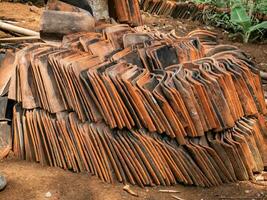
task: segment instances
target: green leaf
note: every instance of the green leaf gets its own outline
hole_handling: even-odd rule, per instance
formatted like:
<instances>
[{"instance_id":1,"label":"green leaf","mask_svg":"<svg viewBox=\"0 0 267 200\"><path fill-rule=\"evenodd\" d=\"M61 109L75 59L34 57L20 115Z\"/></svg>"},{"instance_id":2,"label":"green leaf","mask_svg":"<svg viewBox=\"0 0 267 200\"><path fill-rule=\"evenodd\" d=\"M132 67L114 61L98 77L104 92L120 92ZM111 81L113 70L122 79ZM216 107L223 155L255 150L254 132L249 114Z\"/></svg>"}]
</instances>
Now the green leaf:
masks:
<instances>
[{"instance_id":1,"label":"green leaf","mask_svg":"<svg viewBox=\"0 0 267 200\"><path fill-rule=\"evenodd\" d=\"M198 4L207 3L211 3L211 0L194 0L194 2Z\"/></svg>"},{"instance_id":2,"label":"green leaf","mask_svg":"<svg viewBox=\"0 0 267 200\"><path fill-rule=\"evenodd\" d=\"M249 28L248 32L252 32L256 30L267 29L267 21L263 21L265 22L262 22Z\"/></svg>"},{"instance_id":3,"label":"green leaf","mask_svg":"<svg viewBox=\"0 0 267 200\"><path fill-rule=\"evenodd\" d=\"M267 30L267 21L265 21L263 22L258 24L250 27L246 32L244 40L246 43L249 41L250 37L253 32L257 31L261 33L261 31L266 30Z\"/></svg>"},{"instance_id":4,"label":"green leaf","mask_svg":"<svg viewBox=\"0 0 267 200\"><path fill-rule=\"evenodd\" d=\"M231 16L230 21L235 24L241 26L243 28L244 32L248 31L248 30L251 25L251 19L247 14L245 8L241 5L236 5L232 7L231 12Z\"/></svg>"},{"instance_id":5,"label":"green leaf","mask_svg":"<svg viewBox=\"0 0 267 200\"><path fill-rule=\"evenodd\" d=\"M267 0L260 0L262 1L258 1L256 4L256 6L255 11L258 12L265 14L267 14Z\"/></svg>"},{"instance_id":6,"label":"green leaf","mask_svg":"<svg viewBox=\"0 0 267 200\"><path fill-rule=\"evenodd\" d=\"M217 0L212 2L214 3L212 4L216 5L216 7L222 8L226 8L228 4L228 2L224 0Z\"/></svg>"}]
</instances>

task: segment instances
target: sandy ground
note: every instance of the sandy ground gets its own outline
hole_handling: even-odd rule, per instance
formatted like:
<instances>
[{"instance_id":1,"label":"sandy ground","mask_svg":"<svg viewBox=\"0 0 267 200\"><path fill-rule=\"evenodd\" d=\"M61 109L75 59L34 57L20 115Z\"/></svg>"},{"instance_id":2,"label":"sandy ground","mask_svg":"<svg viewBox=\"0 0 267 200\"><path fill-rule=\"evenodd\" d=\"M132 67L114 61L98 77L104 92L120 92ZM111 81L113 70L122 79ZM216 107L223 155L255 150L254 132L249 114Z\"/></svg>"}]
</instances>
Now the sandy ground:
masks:
<instances>
[{"instance_id":1,"label":"sandy ground","mask_svg":"<svg viewBox=\"0 0 267 200\"><path fill-rule=\"evenodd\" d=\"M160 200L168 200L175 199L169 194L161 194L158 189L170 189L180 191L175 195L185 200L196 200L235 199L267 199L267 187L261 186L248 182L241 182L210 188L201 188L178 185L174 187L166 188L159 187L142 189L138 187L131 186L132 190L138 193L139 197L134 197L123 191L123 184L118 183L108 184L102 182L89 174L77 174L57 168L44 167L36 163L30 163L23 161L19 161L12 159L8 159L0 162L0 172L7 176L8 184L5 190L0 193L0 200L43 200L47 199L56 200L117 200L122 199L129 200L133 199ZM217 32L222 43L232 44L237 46L250 55L253 60L262 65L267 63L267 44L244 44L237 42L229 41L228 34L219 29L205 26L196 22L175 20L168 18L157 17L144 14L144 22L150 26L168 31L175 29L177 33L182 36L197 28L205 28ZM14 3L8 3L0 2L0 19L16 21L17 25L39 31L39 25L40 15L43 9L24 4ZM11 35L0 31L0 37L10 37ZM51 192L51 197L46 197L47 192Z\"/></svg>"}]
</instances>

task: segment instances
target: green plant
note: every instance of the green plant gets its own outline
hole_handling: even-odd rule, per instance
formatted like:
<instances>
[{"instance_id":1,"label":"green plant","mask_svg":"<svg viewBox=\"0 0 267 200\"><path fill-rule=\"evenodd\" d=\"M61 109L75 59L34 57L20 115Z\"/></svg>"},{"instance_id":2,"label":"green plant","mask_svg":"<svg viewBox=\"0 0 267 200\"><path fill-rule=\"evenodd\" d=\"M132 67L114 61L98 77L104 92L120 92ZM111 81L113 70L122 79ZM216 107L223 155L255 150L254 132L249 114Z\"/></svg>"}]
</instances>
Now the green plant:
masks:
<instances>
[{"instance_id":1,"label":"green plant","mask_svg":"<svg viewBox=\"0 0 267 200\"><path fill-rule=\"evenodd\" d=\"M207 25L209 25L222 28L230 32L235 32L233 33L239 32L241 31L240 26L237 25L232 22L231 22L229 13L225 12L218 12L216 8L214 7L208 7L202 11L202 21Z\"/></svg>"},{"instance_id":2,"label":"green plant","mask_svg":"<svg viewBox=\"0 0 267 200\"><path fill-rule=\"evenodd\" d=\"M260 23L253 21L252 17L248 15L246 10L244 6L242 4L238 3L238 4L233 5L231 9L230 20L232 23L239 26L242 32L243 38L245 43L247 43L250 39L253 34L255 34L254 38L251 39L255 40L255 38L259 38L267 29L267 22L265 21Z\"/></svg>"},{"instance_id":3,"label":"green plant","mask_svg":"<svg viewBox=\"0 0 267 200\"><path fill-rule=\"evenodd\" d=\"M257 0L255 4L256 4L255 9L255 11L263 14L267 14L267 0Z\"/></svg>"},{"instance_id":4,"label":"green plant","mask_svg":"<svg viewBox=\"0 0 267 200\"><path fill-rule=\"evenodd\" d=\"M256 18L258 14L267 14L267 0L190 0L197 4L207 4L212 6L206 6L202 13L202 19L205 24L223 28L227 30L234 35L241 35L245 43L259 39L263 37L265 32L267 32L267 23L266 21L259 23L259 20ZM229 13L227 12L218 12L216 8L226 8L230 9Z\"/></svg>"}]
</instances>

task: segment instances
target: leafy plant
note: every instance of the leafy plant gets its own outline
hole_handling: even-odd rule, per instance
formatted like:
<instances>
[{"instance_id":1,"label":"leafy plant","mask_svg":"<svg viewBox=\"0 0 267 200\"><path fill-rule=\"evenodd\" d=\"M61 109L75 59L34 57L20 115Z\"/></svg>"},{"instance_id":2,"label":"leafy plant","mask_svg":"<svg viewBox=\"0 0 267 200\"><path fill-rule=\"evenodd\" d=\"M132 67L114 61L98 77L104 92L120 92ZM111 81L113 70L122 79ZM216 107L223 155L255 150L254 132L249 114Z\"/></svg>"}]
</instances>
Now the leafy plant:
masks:
<instances>
[{"instance_id":1,"label":"leafy plant","mask_svg":"<svg viewBox=\"0 0 267 200\"><path fill-rule=\"evenodd\" d=\"M256 3L255 10L255 11L260 13L267 14L267 0L256 0L256 1L255 5Z\"/></svg>"},{"instance_id":2,"label":"leafy plant","mask_svg":"<svg viewBox=\"0 0 267 200\"><path fill-rule=\"evenodd\" d=\"M210 25L223 28L229 31L235 35L241 35L244 42L253 41L259 39L263 37L265 32L267 32L267 23L266 21L259 23L259 20L257 18L258 14L267 14L267 0L190 0L197 4L206 4L212 6L205 7L202 13L202 20L208 25ZM215 8L226 8L230 9L230 13L226 12L218 12Z\"/></svg>"},{"instance_id":3,"label":"leafy plant","mask_svg":"<svg viewBox=\"0 0 267 200\"><path fill-rule=\"evenodd\" d=\"M258 35L262 35L263 32L267 30L267 22L255 23L252 19L252 17L248 15L245 8L240 4L236 4L231 8L230 21L234 24L239 26L242 32L243 36L244 42L247 43L251 37L253 33L257 33L253 40L254 40L256 36L257 38L261 36Z\"/></svg>"}]
</instances>

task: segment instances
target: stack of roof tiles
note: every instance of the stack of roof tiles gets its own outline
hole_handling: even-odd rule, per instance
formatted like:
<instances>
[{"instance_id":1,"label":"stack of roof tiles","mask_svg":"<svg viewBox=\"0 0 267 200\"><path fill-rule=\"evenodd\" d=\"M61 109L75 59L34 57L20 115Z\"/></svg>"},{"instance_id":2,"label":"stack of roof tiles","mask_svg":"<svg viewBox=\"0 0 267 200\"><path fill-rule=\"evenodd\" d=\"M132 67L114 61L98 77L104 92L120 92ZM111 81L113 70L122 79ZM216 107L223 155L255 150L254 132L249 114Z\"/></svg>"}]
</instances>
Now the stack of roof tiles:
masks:
<instances>
[{"instance_id":1,"label":"stack of roof tiles","mask_svg":"<svg viewBox=\"0 0 267 200\"><path fill-rule=\"evenodd\" d=\"M1 159L7 156L10 151L12 144L11 131L12 111L13 105L14 105L12 101L8 99L7 93L8 91L8 79L10 78L9 69L10 65L12 65L14 61L14 56L8 51L5 53L0 52L0 159Z\"/></svg>"},{"instance_id":2,"label":"stack of roof tiles","mask_svg":"<svg viewBox=\"0 0 267 200\"><path fill-rule=\"evenodd\" d=\"M185 19L198 20L202 21L204 16L203 17L203 12L206 8L205 5L199 4L201 5L198 5L192 2L175 1L169 0L143 0L140 2L140 6L143 11L153 14L166 16L170 16L174 18ZM216 8L211 8L207 6L208 9L213 12Z\"/></svg>"},{"instance_id":3,"label":"stack of roof tiles","mask_svg":"<svg viewBox=\"0 0 267 200\"><path fill-rule=\"evenodd\" d=\"M170 185L181 183L206 187L242 180L253 179L253 173L261 172L264 168L266 161L265 157L266 147L265 139L266 129L264 116L267 112L259 74L254 65L243 52L233 46L219 45L215 33L200 30L191 32L185 37L179 37L173 32L165 34L143 26L132 29L127 25L118 25L102 24L97 27L95 32L78 33L65 36L60 47L56 47L41 43L31 44L16 53L15 63L16 71L10 82L8 97L18 102L13 111L13 149L17 157L71 170L75 172L86 171L107 182L127 182L141 186Z\"/></svg>"}]
</instances>

